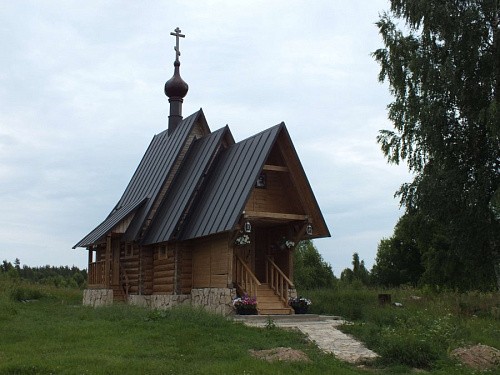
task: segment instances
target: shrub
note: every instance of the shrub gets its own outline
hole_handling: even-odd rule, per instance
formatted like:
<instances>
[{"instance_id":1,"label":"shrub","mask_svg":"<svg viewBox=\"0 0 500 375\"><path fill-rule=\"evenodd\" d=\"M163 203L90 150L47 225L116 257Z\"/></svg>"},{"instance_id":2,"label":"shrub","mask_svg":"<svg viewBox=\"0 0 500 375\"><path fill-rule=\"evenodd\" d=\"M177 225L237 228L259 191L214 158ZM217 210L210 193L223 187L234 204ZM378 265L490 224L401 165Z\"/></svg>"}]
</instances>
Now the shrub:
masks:
<instances>
[{"instance_id":1,"label":"shrub","mask_svg":"<svg viewBox=\"0 0 500 375\"><path fill-rule=\"evenodd\" d=\"M416 368L428 368L432 367L433 362L439 358L439 349L433 346L430 342L411 336L399 336L393 335L382 340L378 352L381 356L381 362L384 364L401 364Z\"/></svg>"},{"instance_id":2,"label":"shrub","mask_svg":"<svg viewBox=\"0 0 500 375\"><path fill-rule=\"evenodd\" d=\"M9 295L10 299L14 301L18 301L19 302L29 300L37 300L48 296L46 294L40 290L41 289L25 286L15 286L10 290Z\"/></svg>"}]
</instances>

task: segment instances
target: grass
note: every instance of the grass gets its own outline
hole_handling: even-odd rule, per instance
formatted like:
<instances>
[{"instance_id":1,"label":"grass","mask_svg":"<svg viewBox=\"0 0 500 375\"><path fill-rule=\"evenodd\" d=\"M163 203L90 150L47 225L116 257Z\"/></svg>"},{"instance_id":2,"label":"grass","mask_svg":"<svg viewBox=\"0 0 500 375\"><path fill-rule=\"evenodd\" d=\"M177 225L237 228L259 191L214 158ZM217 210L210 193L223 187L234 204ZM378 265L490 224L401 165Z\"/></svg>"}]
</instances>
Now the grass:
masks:
<instances>
[{"instance_id":1,"label":"grass","mask_svg":"<svg viewBox=\"0 0 500 375\"><path fill-rule=\"evenodd\" d=\"M460 366L449 358L450 351L458 347L474 345L479 343L500 348L500 293L486 293L472 292L463 294L449 291L438 293L423 289L404 288L380 291L359 286L350 286L342 285L332 290L310 290L303 294L314 301L310 312L325 314L339 315L351 320L352 324L344 325L341 330L355 336L380 355L377 365L395 373L405 373L412 368L422 368L437 374L446 373L468 374L474 372ZM392 301L402 303L402 308L391 305L380 306L377 298L379 293L391 293Z\"/></svg>"},{"instance_id":2,"label":"grass","mask_svg":"<svg viewBox=\"0 0 500 375\"><path fill-rule=\"evenodd\" d=\"M0 279L0 374L327 374L364 374L360 370L336 360L333 356L324 354L297 332L274 329L264 329L252 328L230 322L224 318L191 308L181 308L165 311L154 311L122 305L94 309L81 306L81 292L77 290L40 287L18 282L13 284ZM268 349L281 346L304 350L312 361L308 363L269 363L250 356L249 349Z\"/></svg>"},{"instance_id":3,"label":"grass","mask_svg":"<svg viewBox=\"0 0 500 375\"><path fill-rule=\"evenodd\" d=\"M415 368L423 368L431 374L473 374L477 373L450 360L448 354L453 348L464 345L480 343L500 348L499 295L475 293L461 294L449 292L437 294L424 290L402 289L383 291L392 295L392 301L402 302L403 307L379 306L377 298L378 291L360 287L345 286L327 290L313 290L302 293L312 300L311 312L341 315L351 320L352 324L343 326L343 330L357 337L381 355L381 359L372 367L363 369L344 363L320 351L299 333L278 329L270 322L267 329L251 328L196 309L181 308L165 311L153 311L121 304L97 309L81 306L81 290L34 285L17 280L13 281L0 274L0 374L275 374L408 374ZM303 350L312 361L308 363L269 363L249 356L249 349L269 349L282 346Z\"/></svg>"}]
</instances>

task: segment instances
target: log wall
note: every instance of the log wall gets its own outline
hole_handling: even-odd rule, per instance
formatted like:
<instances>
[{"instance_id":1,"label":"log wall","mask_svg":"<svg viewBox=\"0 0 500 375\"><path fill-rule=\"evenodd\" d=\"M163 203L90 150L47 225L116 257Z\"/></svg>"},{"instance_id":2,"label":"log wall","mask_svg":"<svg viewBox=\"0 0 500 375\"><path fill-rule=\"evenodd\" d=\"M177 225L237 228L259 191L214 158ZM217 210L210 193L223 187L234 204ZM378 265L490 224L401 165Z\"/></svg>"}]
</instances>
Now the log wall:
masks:
<instances>
[{"instance_id":1,"label":"log wall","mask_svg":"<svg viewBox=\"0 0 500 375\"><path fill-rule=\"evenodd\" d=\"M140 270L140 252L139 246L129 243L123 244L122 242L120 252L120 259L123 269L128 277L129 283L129 293L133 294L137 294L139 290Z\"/></svg>"},{"instance_id":2,"label":"log wall","mask_svg":"<svg viewBox=\"0 0 500 375\"><path fill-rule=\"evenodd\" d=\"M194 241L192 244L192 260L193 288L227 288L232 282L232 262L233 256L232 249L229 245L229 236L225 234L208 237L204 239Z\"/></svg>"},{"instance_id":3,"label":"log wall","mask_svg":"<svg viewBox=\"0 0 500 375\"><path fill-rule=\"evenodd\" d=\"M160 245L154 247L153 262L153 294L174 294L174 282L176 274L175 267L175 254L173 246Z\"/></svg>"}]
</instances>

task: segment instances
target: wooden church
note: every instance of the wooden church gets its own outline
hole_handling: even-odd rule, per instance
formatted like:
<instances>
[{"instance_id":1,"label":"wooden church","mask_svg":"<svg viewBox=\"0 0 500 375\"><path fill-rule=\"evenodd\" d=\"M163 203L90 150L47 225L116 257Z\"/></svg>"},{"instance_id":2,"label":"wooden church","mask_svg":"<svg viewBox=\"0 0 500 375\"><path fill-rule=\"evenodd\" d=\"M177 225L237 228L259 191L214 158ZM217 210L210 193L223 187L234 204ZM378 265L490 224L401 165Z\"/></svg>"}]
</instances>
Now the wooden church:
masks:
<instances>
[{"instance_id":1,"label":"wooden church","mask_svg":"<svg viewBox=\"0 0 500 375\"><path fill-rule=\"evenodd\" d=\"M139 165L121 198L106 219L74 246L86 248L88 252L88 285L84 293L84 304L95 306L121 301L156 308L167 308L180 304L200 306L222 314L229 314L233 311L231 303L236 296L246 294L256 298L259 314L292 314L287 300L296 293L293 282L293 249L301 240L330 236L329 231L284 123L274 126L240 142L236 142L227 126L212 132L201 109L186 118L182 118L182 104L189 87L180 76L179 37L184 37L178 28L171 34L176 37L174 75L164 86L170 105L168 129L154 136Z\"/></svg>"}]
</instances>

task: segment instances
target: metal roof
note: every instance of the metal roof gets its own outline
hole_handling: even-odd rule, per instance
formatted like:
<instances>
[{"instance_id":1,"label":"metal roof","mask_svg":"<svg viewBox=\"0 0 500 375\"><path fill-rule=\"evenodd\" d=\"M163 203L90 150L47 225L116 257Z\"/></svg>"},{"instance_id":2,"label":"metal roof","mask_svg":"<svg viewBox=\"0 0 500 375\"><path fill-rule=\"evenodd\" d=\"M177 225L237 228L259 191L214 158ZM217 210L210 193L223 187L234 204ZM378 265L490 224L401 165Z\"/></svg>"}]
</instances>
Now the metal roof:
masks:
<instances>
[{"instance_id":1,"label":"metal roof","mask_svg":"<svg viewBox=\"0 0 500 375\"><path fill-rule=\"evenodd\" d=\"M107 232L112 230L117 224L131 214L143 204L146 200L146 198L137 201L131 202L117 210L111 215L103 222L79 242L72 248L81 247L85 247L93 244L99 241Z\"/></svg>"},{"instance_id":2,"label":"metal roof","mask_svg":"<svg viewBox=\"0 0 500 375\"><path fill-rule=\"evenodd\" d=\"M258 134L231 146L226 150L222 152L210 174L202 193L197 198L196 205L179 237L180 241L205 236L230 230L234 228L240 216L257 178L280 131L284 125L283 123Z\"/></svg>"},{"instance_id":3,"label":"metal roof","mask_svg":"<svg viewBox=\"0 0 500 375\"><path fill-rule=\"evenodd\" d=\"M210 166L211 165L225 135L230 131L227 126L211 134L195 141L184 160L179 172L172 184L172 186L161 205L142 243L147 244L163 242L170 240L175 234L185 215L202 184Z\"/></svg>"},{"instance_id":4,"label":"metal roof","mask_svg":"<svg viewBox=\"0 0 500 375\"><path fill-rule=\"evenodd\" d=\"M210 133L209 129L201 109L181 121L175 130L169 135L167 130L164 131L154 136L147 150L121 198L118 203L107 218L95 229L74 247L87 246L100 239L91 233L105 233L113 228L108 228L108 221L114 221L114 215L121 211L123 207L128 207L133 204L147 199L146 204L142 205L137 211L125 235L129 239L135 240L147 217L149 212L181 151L186 143L189 135L197 121L201 121L207 133Z\"/></svg>"}]
</instances>

